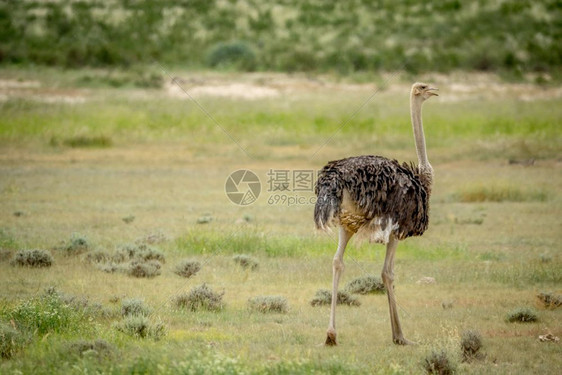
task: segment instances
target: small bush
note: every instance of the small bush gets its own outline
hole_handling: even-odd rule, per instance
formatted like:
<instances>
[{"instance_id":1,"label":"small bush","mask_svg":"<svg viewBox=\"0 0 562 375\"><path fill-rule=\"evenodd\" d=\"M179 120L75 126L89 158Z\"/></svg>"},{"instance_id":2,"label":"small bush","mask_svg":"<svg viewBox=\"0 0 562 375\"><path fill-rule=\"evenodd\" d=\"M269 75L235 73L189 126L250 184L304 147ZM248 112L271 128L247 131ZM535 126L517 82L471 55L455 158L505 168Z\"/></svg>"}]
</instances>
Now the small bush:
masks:
<instances>
[{"instance_id":1,"label":"small bush","mask_svg":"<svg viewBox=\"0 0 562 375\"><path fill-rule=\"evenodd\" d=\"M509 322L521 322L525 323L530 322L536 322L538 319L536 312L529 308L525 307L521 307L510 311L505 319Z\"/></svg>"},{"instance_id":2,"label":"small bush","mask_svg":"<svg viewBox=\"0 0 562 375\"><path fill-rule=\"evenodd\" d=\"M151 278L157 276L161 274L161 266L160 262L154 260L146 262L134 260L128 266L126 271L128 275L139 278Z\"/></svg>"},{"instance_id":3,"label":"small bush","mask_svg":"<svg viewBox=\"0 0 562 375\"><path fill-rule=\"evenodd\" d=\"M264 313L274 312L279 313L285 313L288 311L288 307L287 298L280 296L259 296L248 299L248 306L250 310L259 312Z\"/></svg>"},{"instance_id":4,"label":"small bush","mask_svg":"<svg viewBox=\"0 0 562 375\"><path fill-rule=\"evenodd\" d=\"M135 259L140 259L146 261L155 260L162 263L165 263L165 257L163 253L159 250L155 248L144 245L139 245L138 250L138 251L135 255Z\"/></svg>"},{"instance_id":5,"label":"small bush","mask_svg":"<svg viewBox=\"0 0 562 375\"><path fill-rule=\"evenodd\" d=\"M181 308L186 308L192 311L196 311L202 309L212 311L218 311L224 309L224 304L222 300L224 293L217 293L211 290L205 283L201 285L193 288L189 293L178 295L174 300L175 305Z\"/></svg>"},{"instance_id":6,"label":"small bush","mask_svg":"<svg viewBox=\"0 0 562 375\"><path fill-rule=\"evenodd\" d=\"M112 255L102 250L95 250L87 253L85 257L85 260L90 263L101 263L110 261L112 259Z\"/></svg>"},{"instance_id":7,"label":"small bush","mask_svg":"<svg viewBox=\"0 0 562 375\"><path fill-rule=\"evenodd\" d=\"M479 332L474 330L467 330L462 333L461 340L461 346L463 358L463 361L468 362L474 359L478 359L483 356L479 352L482 346L482 338Z\"/></svg>"},{"instance_id":8,"label":"small bush","mask_svg":"<svg viewBox=\"0 0 562 375\"><path fill-rule=\"evenodd\" d=\"M423 366L428 374L433 374L446 375L453 374L455 371L454 365L452 363L449 359L446 352L442 350L443 351L438 352L434 351L424 359Z\"/></svg>"},{"instance_id":9,"label":"small bush","mask_svg":"<svg viewBox=\"0 0 562 375\"><path fill-rule=\"evenodd\" d=\"M155 340L158 340L166 334L164 323L152 323L147 317L140 315L136 315L132 316L128 316L114 326L119 331L137 338L151 338Z\"/></svg>"},{"instance_id":10,"label":"small bush","mask_svg":"<svg viewBox=\"0 0 562 375\"><path fill-rule=\"evenodd\" d=\"M135 241L135 244L140 245L154 244L161 243L168 241L168 237L163 233L159 231L155 231L157 232L150 233L140 238Z\"/></svg>"},{"instance_id":11,"label":"small bush","mask_svg":"<svg viewBox=\"0 0 562 375\"><path fill-rule=\"evenodd\" d=\"M0 323L0 358L10 359L20 350L24 347L27 341L24 334L23 334L12 326L8 325L9 324Z\"/></svg>"},{"instance_id":12,"label":"small bush","mask_svg":"<svg viewBox=\"0 0 562 375\"><path fill-rule=\"evenodd\" d=\"M545 308L555 309L556 308L560 307L562 304L562 295L556 294L552 292L542 292L537 295L537 297L543 304Z\"/></svg>"},{"instance_id":13,"label":"small bush","mask_svg":"<svg viewBox=\"0 0 562 375\"><path fill-rule=\"evenodd\" d=\"M245 269L256 270L259 266L259 262L254 258L250 256L243 254L238 254L240 255L235 255L233 258L234 262L239 265L243 268Z\"/></svg>"},{"instance_id":14,"label":"small bush","mask_svg":"<svg viewBox=\"0 0 562 375\"><path fill-rule=\"evenodd\" d=\"M159 250L155 248L148 246L145 244L126 244L121 247L113 256L112 260L116 262L123 262L129 260L140 260L144 261L155 260L165 264L165 257L163 253Z\"/></svg>"},{"instance_id":15,"label":"small bush","mask_svg":"<svg viewBox=\"0 0 562 375\"><path fill-rule=\"evenodd\" d=\"M96 357L99 359L110 359L114 357L116 353L116 349L110 344L106 341L102 339L98 339L91 341L81 340L73 341L66 344L66 349L69 354L81 357Z\"/></svg>"},{"instance_id":16,"label":"small bush","mask_svg":"<svg viewBox=\"0 0 562 375\"><path fill-rule=\"evenodd\" d=\"M17 252L11 262L11 266L20 266L38 268L46 267L50 267L53 263L53 258L49 251L43 250L35 250L22 250Z\"/></svg>"},{"instance_id":17,"label":"small bush","mask_svg":"<svg viewBox=\"0 0 562 375\"><path fill-rule=\"evenodd\" d=\"M102 271L108 273L113 273L119 271L125 272L126 270L123 266L112 262L107 262L109 263L101 263L97 265L97 268Z\"/></svg>"},{"instance_id":18,"label":"small bush","mask_svg":"<svg viewBox=\"0 0 562 375\"><path fill-rule=\"evenodd\" d=\"M385 293L385 287L383 283L379 277L373 276L365 276L363 277L357 278L348 283L345 288L346 291L353 294L360 294L381 293Z\"/></svg>"},{"instance_id":19,"label":"small bush","mask_svg":"<svg viewBox=\"0 0 562 375\"><path fill-rule=\"evenodd\" d=\"M63 145L73 148L107 148L112 146L112 141L110 137L104 136L89 136L84 135L80 136L76 136L63 139Z\"/></svg>"},{"instance_id":20,"label":"small bush","mask_svg":"<svg viewBox=\"0 0 562 375\"><path fill-rule=\"evenodd\" d=\"M312 306L316 306L329 305L331 304L332 295L331 291L325 289L321 289L316 292L314 297L310 302ZM346 291L338 291L337 296L337 303L338 305L342 304L352 306L360 306L360 301L355 297Z\"/></svg>"},{"instance_id":21,"label":"small bush","mask_svg":"<svg viewBox=\"0 0 562 375\"><path fill-rule=\"evenodd\" d=\"M201 268L201 263L197 261L187 260L182 260L176 267L174 271L177 275L187 278L189 278L199 272Z\"/></svg>"},{"instance_id":22,"label":"small bush","mask_svg":"<svg viewBox=\"0 0 562 375\"><path fill-rule=\"evenodd\" d=\"M53 298L57 299L62 303L72 308L75 312L79 312L85 315L92 316L97 316L102 315L104 310L103 306L99 303L95 302L91 302L88 297L84 296L78 296L64 293L58 290L55 286L46 287L43 298Z\"/></svg>"},{"instance_id":23,"label":"small bush","mask_svg":"<svg viewBox=\"0 0 562 375\"><path fill-rule=\"evenodd\" d=\"M122 301L121 306L121 314L123 317L140 315L144 316L148 316L150 313L150 308L144 304L143 300L137 299L127 299Z\"/></svg>"},{"instance_id":24,"label":"small bush","mask_svg":"<svg viewBox=\"0 0 562 375\"><path fill-rule=\"evenodd\" d=\"M70 256L77 255L86 252L90 250L90 246L87 239L79 234L73 234L68 244L62 246L62 247L57 248L63 251L65 255Z\"/></svg>"}]
</instances>

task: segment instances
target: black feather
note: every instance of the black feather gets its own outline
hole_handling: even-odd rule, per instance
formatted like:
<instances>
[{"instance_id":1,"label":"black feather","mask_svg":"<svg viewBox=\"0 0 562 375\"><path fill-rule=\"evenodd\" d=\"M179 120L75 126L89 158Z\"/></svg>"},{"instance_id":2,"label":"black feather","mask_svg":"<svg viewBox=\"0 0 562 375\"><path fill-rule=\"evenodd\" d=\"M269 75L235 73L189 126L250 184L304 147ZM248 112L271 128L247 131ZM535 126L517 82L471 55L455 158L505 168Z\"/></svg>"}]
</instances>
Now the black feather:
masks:
<instances>
[{"instance_id":1,"label":"black feather","mask_svg":"<svg viewBox=\"0 0 562 375\"><path fill-rule=\"evenodd\" d=\"M419 168L411 164L405 164L400 165L397 161L378 156L369 155L348 158L329 162L321 171L315 187L317 198L314 214L316 226L322 229L334 221L338 222L344 190L348 191L357 208L366 221L376 218L382 218L381 228L385 228L389 219L399 227L393 234L396 238L401 239L412 236L419 236L428 228L429 198L431 191L431 176L420 172Z\"/></svg>"}]
</instances>

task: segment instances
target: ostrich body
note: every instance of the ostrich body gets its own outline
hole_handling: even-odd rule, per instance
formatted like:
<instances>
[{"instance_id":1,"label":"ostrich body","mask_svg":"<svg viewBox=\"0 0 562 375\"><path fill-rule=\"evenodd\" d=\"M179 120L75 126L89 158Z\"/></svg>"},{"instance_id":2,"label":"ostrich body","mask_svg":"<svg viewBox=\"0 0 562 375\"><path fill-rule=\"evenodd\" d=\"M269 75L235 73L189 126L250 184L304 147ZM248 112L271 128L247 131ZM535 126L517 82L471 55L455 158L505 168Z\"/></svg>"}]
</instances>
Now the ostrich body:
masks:
<instances>
[{"instance_id":1,"label":"ostrich body","mask_svg":"<svg viewBox=\"0 0 562 375\"><path fill-rule=\"evenodd\" d=\"M427 157L421 114L422 103L435 94L436 89L422 83L415 83L412 87L410 98L411 118L419 166L411 164L400 164L396 161L379 156L358 156L330 162L321 170L315 189L317 200L314 213L314 218L317 228L326 229L331 225L339 227L339 241L337 250L333 260L333 279L330 321L327 333L326 345L336 345L335 315L339 280L344 268L343 257L347 243L354 234L361 233L368 236L372 242L386 244L387 249L382 274L382 279L385 286L388 298L393 339L394 343L404 345L413 343L403 337L396 305L393 286L393 273L395 252L399 241L411 236L421 236L428 227L429 198L431 193L433 171Z\"/></svg>"}]
</instances>

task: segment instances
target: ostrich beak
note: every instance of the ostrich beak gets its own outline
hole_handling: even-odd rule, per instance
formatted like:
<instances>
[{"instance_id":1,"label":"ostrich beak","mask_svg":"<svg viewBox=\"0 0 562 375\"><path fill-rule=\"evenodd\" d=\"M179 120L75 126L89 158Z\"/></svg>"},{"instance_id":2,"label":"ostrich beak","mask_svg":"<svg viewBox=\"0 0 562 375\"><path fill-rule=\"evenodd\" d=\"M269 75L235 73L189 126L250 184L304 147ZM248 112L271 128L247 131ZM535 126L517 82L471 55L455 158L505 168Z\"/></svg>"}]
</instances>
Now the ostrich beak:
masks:
<instances>
[{"instance_id":1,"label":"ostrich beak","mask_svg":"<svg viewBox=\"0 0 562 375\"><path fill-rule=\"evenodd\" d=\"M438 94L432 91L438 91L439 89L434 87L430 87L425 90L431 95L438 96Z\"/></svg>"}]
</instances>

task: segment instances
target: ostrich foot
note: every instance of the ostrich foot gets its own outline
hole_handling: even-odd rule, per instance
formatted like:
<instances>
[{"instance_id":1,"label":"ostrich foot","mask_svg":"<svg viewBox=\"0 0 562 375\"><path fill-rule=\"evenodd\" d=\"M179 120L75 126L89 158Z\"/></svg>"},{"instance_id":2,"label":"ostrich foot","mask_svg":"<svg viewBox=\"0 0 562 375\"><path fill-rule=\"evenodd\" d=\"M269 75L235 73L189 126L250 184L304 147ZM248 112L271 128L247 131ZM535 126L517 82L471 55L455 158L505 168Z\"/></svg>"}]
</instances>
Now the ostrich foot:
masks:
<instances>
[{"instance_id":1,"label":"ostrich foot","mask_svg":"<svg viewBox=\"0 0 562 375\"><path fill-rule=\"evenodd\" d=\"M326 339L325 346L335 346L337 345L336 338L336 332L332 330L328 330Z\"/></svg>"},{"instance_id":2,"label":"ostrich foot","mask_svg":"<svg viewBox=\"0 0 562 375\"><path fill-rule=\"evenodd\" d=\"M409 340L403 337L398 337L400 338L393 338L393 342L397 345L417 345L417 343Z\"/></svg>"}]
</instances>

